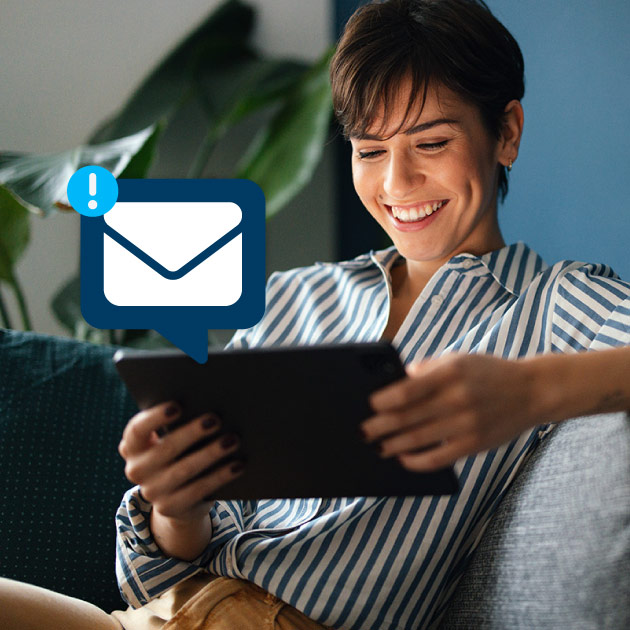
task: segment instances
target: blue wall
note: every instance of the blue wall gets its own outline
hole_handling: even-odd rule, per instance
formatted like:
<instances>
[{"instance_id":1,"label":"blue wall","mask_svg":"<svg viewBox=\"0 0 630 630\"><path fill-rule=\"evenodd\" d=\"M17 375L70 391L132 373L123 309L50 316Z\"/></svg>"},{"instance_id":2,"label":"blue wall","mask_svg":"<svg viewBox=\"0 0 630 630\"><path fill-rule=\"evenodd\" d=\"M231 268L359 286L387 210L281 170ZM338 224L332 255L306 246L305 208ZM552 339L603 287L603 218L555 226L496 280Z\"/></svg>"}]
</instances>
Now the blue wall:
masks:
<instances>
[{"instance_id":1,"label":"blue wall","mask_svg":"<svg viewBox=\"0 0 630 630\"><path fill-rule=\"evenodd\" d=\"M526 91L524 100L525 127L520 154L511 175L509 195L498 213L506 242L525 241L551 263L564 258L609 264L623 279L630 280L630 4L627 0L486 0L492 11L508 28L520 44L525 59ZM335 0L337 27L361 1Z\"/></svg>"},{"instance_id":2,"label":"blue wall","mask_svg":"<svg viewBox=\"0 0 630 630\"><path fill-rule=\"evenodd\" d=\"M519 158L512 170L508 197L498 212L506 243L522 239L539 252L549 264L563 258L608 263L623 278L630 281L630 3L626 0L487 0L490 8L512 33L521 47L525 60L526 90L524 99L525 127Z\"/></svg>"}]
</instances>

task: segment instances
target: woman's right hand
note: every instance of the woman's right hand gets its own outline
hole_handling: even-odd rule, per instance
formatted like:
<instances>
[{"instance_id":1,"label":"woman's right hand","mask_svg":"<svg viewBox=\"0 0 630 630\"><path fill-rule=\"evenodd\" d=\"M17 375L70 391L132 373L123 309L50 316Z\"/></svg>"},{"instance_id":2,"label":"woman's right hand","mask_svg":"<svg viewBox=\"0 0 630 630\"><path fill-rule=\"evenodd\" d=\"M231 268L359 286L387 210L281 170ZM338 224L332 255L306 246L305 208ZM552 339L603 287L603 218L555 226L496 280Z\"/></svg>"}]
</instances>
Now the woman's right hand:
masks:
<instances>
[{"instance_id":1,"label":"woman's right hand","mask_svg":"<svg viewBox=\"0 0 630 630\"><path fill-rule=\"evenodd\" d=\"M207 518L212 501L212 493L242 473L242 463L232 461L196 479L203 471L238 449L238 439L231 444L223 446L231 435L216 439L179 459L183 453L196 443L217 433L220 428L220 421L215 414L204 414L170 431L163 433L168 425L178 420L181 415L181 408L175 402L167 402L142 411L131 418L124 431L118 450L126 462L125 471L126 477L133 483L139 485L143 497L152 504L153 516L164 517L170 521L185 524L199 523Z\"/></svg>"}]
</instances>

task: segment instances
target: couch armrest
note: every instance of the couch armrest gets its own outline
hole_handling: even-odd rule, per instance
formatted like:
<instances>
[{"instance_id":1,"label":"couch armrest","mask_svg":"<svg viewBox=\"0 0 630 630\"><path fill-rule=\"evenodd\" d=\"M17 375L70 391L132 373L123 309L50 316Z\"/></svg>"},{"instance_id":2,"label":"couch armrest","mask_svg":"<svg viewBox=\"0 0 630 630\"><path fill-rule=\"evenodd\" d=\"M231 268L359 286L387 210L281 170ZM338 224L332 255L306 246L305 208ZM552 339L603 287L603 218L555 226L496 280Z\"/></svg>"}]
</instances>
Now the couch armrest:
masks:
<instances>
[{"instance_id":1,"label":"couch armrest","mask_svg":"<svg viewBox=\"0 0 630 630\"><path fill-rule=\"evenodd\" d=\"M614 413L569 420L557 426L538 448L522 470L489 525L447 609L441 630L471 629L554 630L558 628L623 630L630 627L630 420L626 413Z\"/></svg>"}]
</instances>

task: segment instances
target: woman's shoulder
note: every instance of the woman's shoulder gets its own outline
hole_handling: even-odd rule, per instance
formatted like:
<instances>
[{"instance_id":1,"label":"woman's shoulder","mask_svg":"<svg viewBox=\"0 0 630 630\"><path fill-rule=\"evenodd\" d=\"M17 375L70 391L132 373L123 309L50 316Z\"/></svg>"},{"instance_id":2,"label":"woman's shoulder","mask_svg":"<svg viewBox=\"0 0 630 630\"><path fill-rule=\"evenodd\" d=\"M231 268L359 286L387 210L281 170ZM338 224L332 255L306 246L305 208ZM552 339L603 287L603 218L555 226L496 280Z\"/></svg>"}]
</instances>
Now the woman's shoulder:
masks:
<instances>
[{"instance_id":1,"label":"woman's shoulder","mask_svg":"<svg viewBox=\"0 0 630 630\"><path fill-rule=\"evenodd\" d=\"M574 260L561 260L550 266L545 273L549 279L563 289L571 291L580 291L594 295L611 293L620 298L630 298L630 283L619 276L610 265L603 263Z\"/></svg>"},{"instance_id":2,"label":"woman's shoulder","mask_svg":"<svg viewBox=\"0 0 630 630\"><path fill-rule=\"evenodd\" d=\"M557 347L565 347L568 331L575 330L580 331L574 336L570 336L570 346L595 349L630 343L630 283L621 279L619 275L608 264L571 260L561 260L544 270L528 288L528 296L520 296L526 300L531 299L533 295L538 297L539 302L544 311L552 313L552 332L553 344Z\"/></svg>"}]
</instances>

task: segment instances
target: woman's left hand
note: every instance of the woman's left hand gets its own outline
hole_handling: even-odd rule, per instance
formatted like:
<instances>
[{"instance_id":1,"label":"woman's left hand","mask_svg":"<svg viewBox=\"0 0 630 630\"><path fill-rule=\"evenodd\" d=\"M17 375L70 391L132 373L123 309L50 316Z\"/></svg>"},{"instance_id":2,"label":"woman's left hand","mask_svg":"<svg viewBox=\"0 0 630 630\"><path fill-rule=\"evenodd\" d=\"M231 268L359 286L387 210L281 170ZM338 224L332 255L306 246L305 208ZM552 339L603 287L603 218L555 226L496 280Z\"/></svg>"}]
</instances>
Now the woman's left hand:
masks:
<instances>
[{"instance_id":1,"label":"woman's left hand","mask_svg":"<svg viewBox=\"0 0 630 630\"><path fill-rule=\"evenodd\" d=\"M370 395L370 404L376 415L368 418L361 426L368 442L381 441L381 457L397 456L403 467L413 471L431 471L453 464L458 458L496 447L514 438L527 429L546 422L540 415L540 394L536 391L534 373L529 360L506 360L486 355L468 354L450 354L408 365L406 377Z\"/></svg>"}]
</instances>

